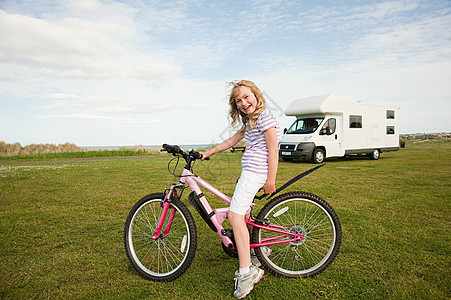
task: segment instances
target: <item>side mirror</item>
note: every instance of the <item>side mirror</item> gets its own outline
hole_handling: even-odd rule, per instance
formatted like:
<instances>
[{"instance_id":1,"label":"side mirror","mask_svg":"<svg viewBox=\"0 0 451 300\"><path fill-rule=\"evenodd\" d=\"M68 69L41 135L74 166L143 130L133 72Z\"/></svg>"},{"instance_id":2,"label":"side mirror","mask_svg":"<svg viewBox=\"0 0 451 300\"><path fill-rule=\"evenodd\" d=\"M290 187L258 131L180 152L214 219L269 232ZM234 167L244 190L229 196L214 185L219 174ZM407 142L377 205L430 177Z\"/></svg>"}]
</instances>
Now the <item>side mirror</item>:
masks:
<instances>
[{"instance_id":1,"label":"side mirror","mask_svg":"<svg viewBox=\"0 0 451 300\"><path fill-rule=\"evenodd\" d=\"M331 132L330 127L325 127L327 128L322 128L320 132L320 135L331 135Z\"/></svg>"},{"instance_id":2,"label":"side mirror","mask_svg":"<svg viewBox=\"0 0 451 300\"><path fill-rule=\"evenodd\" d=\"M287 130L287 128L284 128L283 133L286 134Z\"/></svg>"}]
</instances>

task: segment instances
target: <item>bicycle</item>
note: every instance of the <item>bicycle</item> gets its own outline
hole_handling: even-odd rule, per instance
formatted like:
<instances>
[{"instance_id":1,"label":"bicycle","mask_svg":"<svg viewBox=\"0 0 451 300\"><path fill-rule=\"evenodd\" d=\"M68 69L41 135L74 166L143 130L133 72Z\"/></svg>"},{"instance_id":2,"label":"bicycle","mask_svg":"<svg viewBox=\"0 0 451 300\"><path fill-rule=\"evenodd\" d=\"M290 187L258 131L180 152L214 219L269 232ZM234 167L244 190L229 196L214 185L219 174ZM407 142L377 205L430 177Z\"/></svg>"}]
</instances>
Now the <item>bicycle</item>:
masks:
<instances>
[{"instance_id":1,"label":"bicycle","mask_svg":"<svg viewBox=\"0 0 451 300\"><path fill-rule=\"evenodd\" d=\"M225 252L232 257L237 257L237 253L232 230L223 228L222 224L227 218L228 208L218 208L213 210L199 187L199 185L229 204L232 199L193 173L192 167L195 161L202 158L201 154L192 150L185 152L178 147L164 144L162 150L175 155L178 163L181 156L186 163L180 176L175 174L176 165L173 172L169 170L172 159L168 164L168 170L175 176L180 178L178 182L173 184L162 193L156 193L145 196L134 205L127 218L124 230L124 242L126 253L131 263L141 276L148 280L159 281L172 281L182 275L189 267L194 259L197 246L197 231L194 219L188 208L181 200L182 194L187 185L192 190L187 199L199 213L211 229L218 234ZM279 195L264 205L256 217L252 217L252 204L248 211L249 217L245 222L253 227L250 247L254 249L256 256L263 266L273 274L288 277L311 277L323 271L333 262L340 248L342 231L338 216L330 205L320 197L306 192L296 191ZM298 175L276 190L274 194L257 196L256 199L269 199L282 190L296 181L324 165L323 164Z\"/></svg>"}]
</instances>

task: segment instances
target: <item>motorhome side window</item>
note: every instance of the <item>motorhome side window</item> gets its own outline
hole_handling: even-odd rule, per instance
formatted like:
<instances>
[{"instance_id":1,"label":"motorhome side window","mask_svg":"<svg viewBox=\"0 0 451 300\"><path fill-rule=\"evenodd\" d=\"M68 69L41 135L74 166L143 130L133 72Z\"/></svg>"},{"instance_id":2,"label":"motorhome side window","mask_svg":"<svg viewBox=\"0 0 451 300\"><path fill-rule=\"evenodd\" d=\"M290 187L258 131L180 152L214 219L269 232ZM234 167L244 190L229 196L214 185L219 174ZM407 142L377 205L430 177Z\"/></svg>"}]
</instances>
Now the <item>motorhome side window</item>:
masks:
<instances>
[{"instance_id":1,"label":"motorhome side window","mask_svg":"<svg viewBox=\"0 0 451 300\"><path fill-rule=\"evenodd\" d=\"M386 113L386 118L389 119L395 119L395 111L393 110L387 110Z\"/></svg>"},{"instance_id":2,"label":"motorhome side window","mask_svg":"<svg viewBox=\"0 0 451 300\"><path fill-rule=\"evenodd\" d=\"M392 135L390 134L395 134L395 127L393 126L387 126L387 134Z\"/></svg>"},{"instance_id":3,"label":"motorhome side window","mask_svg":"<svg viewBox=\"0 0 451 300\"><path fill-rule=\"evenodd\" d=\"M335 118L331 118L327 120L321 129L320 134L321 135L330 135L334 133L335 133L336 127L336 120Z\"/></svg>"},{"instance_id":4,"label":"motorhome side window","mask_svg":"<svg viewBox=\"0 0 451 300\"><path fill-rule=\"evenodd\" d=\"M362 128L362 116L354 115L350 115L349 119L350 127L351 128Z\"/></svg>"}]
</instances>

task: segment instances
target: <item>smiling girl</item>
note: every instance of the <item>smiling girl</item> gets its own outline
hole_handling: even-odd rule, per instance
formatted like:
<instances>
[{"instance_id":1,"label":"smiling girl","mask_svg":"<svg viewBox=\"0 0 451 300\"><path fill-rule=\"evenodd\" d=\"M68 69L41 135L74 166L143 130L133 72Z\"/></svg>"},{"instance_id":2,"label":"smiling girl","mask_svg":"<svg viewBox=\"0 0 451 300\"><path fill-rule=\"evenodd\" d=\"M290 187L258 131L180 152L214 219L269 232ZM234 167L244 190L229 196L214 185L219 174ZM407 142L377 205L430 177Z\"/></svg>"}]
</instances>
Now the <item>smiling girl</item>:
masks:
<instances>
[{"instance_id":1,"label":"smiling girl","mask_svg":"<svg viewBox=\"0 0 451 300\"><path fill-rule=\"evenodd\" d=\"M231 202L228 217L233 230L239 258L239 271L235 273L235 286L234 297L240 299L250 293L255 283L259 282L265 272L251 263L249 233L245 223L246 212L249 208L257 192L262 188L266 194L275 193L275 182L278 164L278 148L279 126L277 121L266 107L265 97L252 81L244 80L232 83L233 87L229 99L230 110L229 114L232 126L241 125L240 129L231 137L213 148L203 152L203 159L214 154L231 148L244 138L247 144L246 151L241 159L242 171Z\"/></svg>"}]
</instances>

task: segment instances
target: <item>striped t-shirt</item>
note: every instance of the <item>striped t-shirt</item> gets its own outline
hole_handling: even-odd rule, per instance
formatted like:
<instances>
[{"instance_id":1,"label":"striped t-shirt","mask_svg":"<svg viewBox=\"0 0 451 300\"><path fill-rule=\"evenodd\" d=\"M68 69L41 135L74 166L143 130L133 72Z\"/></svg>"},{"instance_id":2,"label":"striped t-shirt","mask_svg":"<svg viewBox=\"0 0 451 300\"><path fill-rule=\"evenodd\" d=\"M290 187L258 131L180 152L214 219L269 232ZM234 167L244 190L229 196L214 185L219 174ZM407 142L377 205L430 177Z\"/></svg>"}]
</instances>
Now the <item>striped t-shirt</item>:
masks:
<instances>
[{"instance_id":1,"label":"striped t-shirt","mask_svg":"<svg viewBox=\"0 0 451 300\"><path fill-rule=\"evenodd\" d=\"M257 125L252 129L246 128L245 135L245 140L247 144L246 150L241 160L242 170L246 170L256 173L268 174L268 151L264 135L264 131L275 126L277 134L277 139L279 139L280 131L278 122L269 110L265 109L259 116L257 120Z\"/></svg>"}]
</instances>

